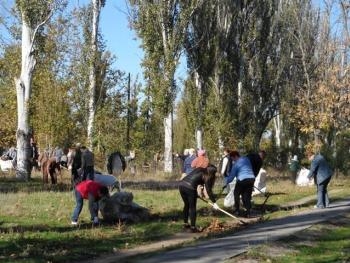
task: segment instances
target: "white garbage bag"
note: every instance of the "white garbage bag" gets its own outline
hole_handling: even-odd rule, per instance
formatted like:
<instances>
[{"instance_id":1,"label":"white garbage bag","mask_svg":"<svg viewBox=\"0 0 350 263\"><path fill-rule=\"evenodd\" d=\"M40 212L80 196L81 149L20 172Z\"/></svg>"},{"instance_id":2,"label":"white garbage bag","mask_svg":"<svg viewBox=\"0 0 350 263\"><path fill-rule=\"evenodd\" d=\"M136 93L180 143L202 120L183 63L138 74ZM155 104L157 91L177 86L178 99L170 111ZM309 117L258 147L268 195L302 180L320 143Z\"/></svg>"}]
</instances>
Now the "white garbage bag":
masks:
<instances>
[{"instance_id":1,"label":"white garbage bag","mask_svg":"<svg viewBox=\"0 0 350 263\"><path fill-rule=\"evenodd\" d=\"M224 200L224 207L230 207L234 206L235 201L234 200L234 191L236 183L236 178L230 183L229 184L229 191Z\"/></svg>"},{"instance_id":2,"label":"white garbage bag","mask_svg":"<svg viewBox=\"0 0 350 263\"><path fill-rule=\"evenodd\" d=\"M297 173L296 184L296 185L301 186L310 186L314 185L314 180L312 179L309 180L307 177L307 176L309 173L309 169L303 168Z\"/></svg>"},{"instance_id":3,"label":"white garbage bag","mask_svg":"<svg viewBox=\"0 0 350 263\"><path fill-rule=\"evenodd\" d=\"M267 173L265 169L261 168L258 175L257 176L254 183L254 187L252 195L257 195L262 193L266 193L267 188L266 187L266 181Z\"/></svg>"},{"instance_id":4,"label":"white garbage bag","mask_svg":"<svg viewBox=\"0 0 350 263\"><path fill-rule=\"evenodd\" d=\"M8 171L13 169L14 168L12 162L12 160L5 160L5 161L0 159L0 169L5 172L9 172Z\"/></svg>"}]
</instances>

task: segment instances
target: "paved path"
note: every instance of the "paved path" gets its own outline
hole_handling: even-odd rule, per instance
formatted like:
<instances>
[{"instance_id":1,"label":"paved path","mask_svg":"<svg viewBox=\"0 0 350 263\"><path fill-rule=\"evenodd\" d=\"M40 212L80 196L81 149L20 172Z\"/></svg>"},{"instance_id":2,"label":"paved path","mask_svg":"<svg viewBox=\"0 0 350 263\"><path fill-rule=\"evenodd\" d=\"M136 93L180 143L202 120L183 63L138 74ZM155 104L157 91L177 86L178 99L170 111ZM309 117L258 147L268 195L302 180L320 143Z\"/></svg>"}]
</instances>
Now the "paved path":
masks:
<instances>
[{"instance_id":1,"label":"paved path","mask_svg":"<svg viewBox=\"0 0 350 263\"><path fill-rule=\"evenodd\" d=\"M169 263L174 262L189 262L193 263L220 262L245 252L249 247L267 242L276 240L307 228L315 224L350 212L350 199L334 202L328 209L316 209L305 211L295 215L260 223L250 226L246 229L237 232L230 236L197 242L197 243L186 247L156 254L149 257L143 256L142 258L122 261L123 262L131 262L154 263L165 262Z\"/></svg>"}]
</instances>

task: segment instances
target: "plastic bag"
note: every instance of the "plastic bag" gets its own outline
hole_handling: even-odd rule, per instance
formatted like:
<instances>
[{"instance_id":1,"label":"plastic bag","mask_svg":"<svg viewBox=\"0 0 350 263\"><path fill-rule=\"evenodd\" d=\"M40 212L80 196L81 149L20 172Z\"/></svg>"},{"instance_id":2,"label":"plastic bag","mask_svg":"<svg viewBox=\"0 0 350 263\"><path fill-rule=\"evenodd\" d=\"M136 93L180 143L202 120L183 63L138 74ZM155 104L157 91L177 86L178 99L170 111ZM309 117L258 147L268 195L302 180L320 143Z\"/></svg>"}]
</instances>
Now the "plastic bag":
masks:
<instances>
[{"instance_id":1,"label":"plastic bag","mask_svg":"<svg viewBox=\"0 0 350 263\"><path fill-rule=\"evenodd\" d=\"M234 198L234 188L235 187L231 188L229 192L226 196L224 200L224 207L230 207L234 206L235 203Z\"/></svg>"},{"instance_id":2,"label":"plastic bag","mask_svg":"<svg viewBox=\"0 0 350 263\"><path fill-rule=\"evenodd\" d=\"M230 183L228 184L226 189L228 190L228 194L226 196L224 200L224 207L231 207L233 206L235 202L234 199L234 191L236 183L236 178L234 178L234 180Z\"/></svg>"}]
</instances>

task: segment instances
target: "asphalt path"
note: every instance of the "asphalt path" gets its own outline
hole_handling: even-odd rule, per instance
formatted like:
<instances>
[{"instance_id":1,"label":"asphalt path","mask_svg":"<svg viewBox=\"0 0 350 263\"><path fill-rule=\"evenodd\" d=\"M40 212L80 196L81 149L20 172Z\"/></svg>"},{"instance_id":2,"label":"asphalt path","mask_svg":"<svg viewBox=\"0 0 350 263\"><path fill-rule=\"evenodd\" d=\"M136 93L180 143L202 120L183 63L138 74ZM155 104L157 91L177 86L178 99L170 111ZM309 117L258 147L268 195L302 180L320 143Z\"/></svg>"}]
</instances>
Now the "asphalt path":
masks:
<instances>
[{"instance_id":1,"label":"asphalt path","mask_svg":"<svg viewBox=\"0 0 350 263\"><path fill-rule=\"evenodd\" d=\"M347 199L339 201L333 202L328 209L314 209L301 212L297 214L281 218L254 224L229 236L202 241L200 241L182 248L162 252L148 256L144 255L138 258L128 259L123 260L122 262L132 262L153 263L168 262L166 263L178 262L205 263L220 262L238 255L246 251L253 246L276 240L290 235L308 228L315 224L343 215L350 212L350 199Z\"/></svg>"}]
</instances>

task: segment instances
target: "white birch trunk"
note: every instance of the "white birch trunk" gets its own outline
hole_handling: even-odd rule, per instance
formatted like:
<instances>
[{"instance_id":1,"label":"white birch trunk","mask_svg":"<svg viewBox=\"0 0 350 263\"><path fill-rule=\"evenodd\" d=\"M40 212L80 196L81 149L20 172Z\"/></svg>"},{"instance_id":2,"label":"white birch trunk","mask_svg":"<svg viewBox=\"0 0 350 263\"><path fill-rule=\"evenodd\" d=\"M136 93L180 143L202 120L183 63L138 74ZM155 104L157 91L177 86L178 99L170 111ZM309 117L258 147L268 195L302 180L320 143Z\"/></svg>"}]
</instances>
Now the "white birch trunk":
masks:
<instances>
[{"instance_id":1,"label":"white birch trunk","mask_svg":"<svg viewBox=\"0 0 350 263\"><path fill-rule=\"evenodd\" d=\"M164 118L164 130L165 134L164 139L164 172L167 173L172 173L173 169L173 160L172 151L173 125L173 116L172 112L170 112L167 117Z\"/></svg>"},{"instance_id":2,"label":"white birch trunk","mask_svg":"<svg viewBox=\"0 0 350 263\"><path fill-rule=\"evenodd\" d=\"M31 173L29 158L30 150L30 142L31 132L29 128L29 103L31 91L31 84L32 76L35 65L35 59L32 52L34 31L26 22L24 15L22 13L22 37L21 54L22 56L21 73L19 78L15 78L15 82L17 97L17 104L18 124L16 138L17 136L17 164L16 177L22 179L26 180L30 179Z\"/></svg>"},{"instance_id":3,"label":"white birch trunk","mask_svg":"<svg viewBox=\"0 0 350 263\"><path fill-rule=\"evenodd\" d=\"M94 122L96 105L95 104L96 82L96 63L97 43L97 39L99 23L99 19L101 7L101 0L92 0L93 8L93 19L92 23L91 42L90 50L91 60L89 71L89 92L88 115L87 136L88 138L89 148L92 149L93 143L93 138Z\"/></svg>"},{"instance_id":4,"label":"white birch trunk","mask_svg":"<svg viewBox=\"0 0 350 263\"><path fill-rule=\"evenodd\" d=\"M282 125L279 113L278 115L274 117L273 121L275 130L275 136L276 144L277 148L280 148L281 144L281 127Z\"/></svg>"},{"instance_id":5,"label":"white birch trunk","mask_svg":"<svg viewBox=\"0 0 350 263\"><path fill-rule=\"evenodd\" d=\"M203 95L201 82L199 76L199 75L196 71L194 75L195 79L195 85L199 95L198 112L198 118L196 128L196 143L197 149L203 149L203 126L202 128L203 120Z\"/></svg>"},{"instance_id":6,"label":"white birch trunk","mask_svg":"<svg viewBox=\"0 0 350 263\"><path fill-rule=\"evenodd\" d=\"M201 129L197 129L196 132L196 141L197 149L203 149L203 133Z\"/></svg>"}]
</instances>

